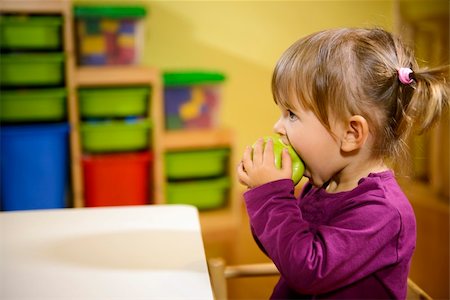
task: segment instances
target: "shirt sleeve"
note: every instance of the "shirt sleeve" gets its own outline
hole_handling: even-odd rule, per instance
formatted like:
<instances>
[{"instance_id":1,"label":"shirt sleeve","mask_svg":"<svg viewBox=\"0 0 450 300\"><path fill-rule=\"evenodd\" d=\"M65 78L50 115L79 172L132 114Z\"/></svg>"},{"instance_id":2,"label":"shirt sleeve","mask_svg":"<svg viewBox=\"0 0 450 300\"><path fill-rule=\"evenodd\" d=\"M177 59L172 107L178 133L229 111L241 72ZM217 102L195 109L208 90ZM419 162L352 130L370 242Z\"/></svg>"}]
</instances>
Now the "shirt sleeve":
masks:
<instances>
[{"instance_id":1,"label":"shirt sleeve","mask_svg":"<svg viewBox=\"0 0 450 300\"><path fill-rule=\"evenodd\" d=\"M278 180L264 185L246 192L244 196L253 233L262 245L267 254L271 258L290 287L299 293L308 294L326 293L347 285L394 263L398 260L397 249L397 243L401 225L399 213L376 196L367 195L367 200L359 202L352 207L347 207L340 213L327 225L313 226L303 219L302 212L294 195L294 186L292 180Z\"/></svg>"}]
</instances>

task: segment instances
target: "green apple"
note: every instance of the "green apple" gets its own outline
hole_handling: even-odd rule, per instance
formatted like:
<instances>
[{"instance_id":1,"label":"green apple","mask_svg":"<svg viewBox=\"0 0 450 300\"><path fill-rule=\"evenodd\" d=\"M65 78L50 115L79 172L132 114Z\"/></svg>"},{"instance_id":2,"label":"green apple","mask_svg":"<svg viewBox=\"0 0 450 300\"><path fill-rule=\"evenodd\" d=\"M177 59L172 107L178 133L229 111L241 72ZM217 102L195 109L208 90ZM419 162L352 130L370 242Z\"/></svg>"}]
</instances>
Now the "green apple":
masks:
<instances>
[{"instance_id":1,"label":"green apple","mask_svg":"<svg viewBox=\"0 0 450 300\"><path fill-rule=\"evenodd\" d=\"M301 159L292 147L292 146L286 144L282 141L281 136L277 135L267 136L263 138L266 143L269 138L273 141L274 148L274 152L275 164L277 168L281 169L282 159L282 149L287 148L291 158L292 164L292 179L295 185L300 181L303 175L304 171L304 165Z\"/></svg>"}]
</instances>

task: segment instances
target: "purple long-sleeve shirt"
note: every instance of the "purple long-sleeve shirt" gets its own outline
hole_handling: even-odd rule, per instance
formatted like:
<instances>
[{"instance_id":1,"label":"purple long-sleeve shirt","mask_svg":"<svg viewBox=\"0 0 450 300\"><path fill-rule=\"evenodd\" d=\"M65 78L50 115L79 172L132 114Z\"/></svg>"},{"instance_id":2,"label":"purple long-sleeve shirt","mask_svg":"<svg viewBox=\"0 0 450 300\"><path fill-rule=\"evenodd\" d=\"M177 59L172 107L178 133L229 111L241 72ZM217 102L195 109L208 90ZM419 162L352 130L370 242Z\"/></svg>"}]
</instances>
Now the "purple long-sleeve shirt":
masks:
<instances>
[{"instance_id":1,"label":"purple long-sleeve shirt","mask_svg":"<svg viewBox=\"0 0 450 300\"><path fill-rule=\"evenodd\" d=\"M371 174L360 180L357 187L350 191L331 194L322 189L306 184L298 200L294 197L294 186L292 181L287 179L268 183L248 191L244 195L252 231L257 242L276 265L281 274L280 279L272 294L272 299L312 298L317 299L405 299L410 262L415 247L416 231L414 212L409 202L396 181L392 171Z\"/></svg>"}]
</instances>

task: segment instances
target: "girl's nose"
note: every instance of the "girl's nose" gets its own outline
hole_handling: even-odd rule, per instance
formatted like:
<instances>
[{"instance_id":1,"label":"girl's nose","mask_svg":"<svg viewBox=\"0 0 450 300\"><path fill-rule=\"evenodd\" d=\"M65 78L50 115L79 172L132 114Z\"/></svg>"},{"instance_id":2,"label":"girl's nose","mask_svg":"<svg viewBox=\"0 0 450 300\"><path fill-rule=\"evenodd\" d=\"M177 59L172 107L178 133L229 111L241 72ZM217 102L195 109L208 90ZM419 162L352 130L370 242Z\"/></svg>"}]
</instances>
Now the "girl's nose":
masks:
<instances>
[{"instance_id":1,"label":"girl's nose","mask_svg":"<svg viewBox=\"0 0 450 300\"><path fill-rule=\"evenodd\" d=\"M280 117L276 123L275 123L273 128L275 133L282 135L286 134L285 133L285 130L283 125L282 122L282 117Z\"/></svg>"}]
</instances>

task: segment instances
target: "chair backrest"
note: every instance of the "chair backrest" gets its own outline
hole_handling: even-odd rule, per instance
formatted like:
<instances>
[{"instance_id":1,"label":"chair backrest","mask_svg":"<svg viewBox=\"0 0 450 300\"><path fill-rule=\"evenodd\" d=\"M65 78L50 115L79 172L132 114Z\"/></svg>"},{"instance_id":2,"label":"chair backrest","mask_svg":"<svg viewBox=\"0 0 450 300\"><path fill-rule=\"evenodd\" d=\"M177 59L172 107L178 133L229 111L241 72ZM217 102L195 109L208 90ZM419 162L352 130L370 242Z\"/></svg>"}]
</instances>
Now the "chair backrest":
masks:
<instances>
[{"instance_id":1,"label":"chair backrest","mask_svg":"<svg viewBox=\"0 0 450 300\"><path fill-rule=\"evenodd\" d=\"M212 289L214 294L215 300L228 300L227 291L227 283L225 275L225 261L221 258L214 258L208 260L208 266L211 282Z\"/></svg>"},{"instance_id":2,"label":"chair backrest","mask_svg":"<svg viewBox=\"0 0 450 300\"><path fill-rule=\"evenodd\" d=\"M432 300L432 298L423 290L415 283L409 278L408 279L408 284L407 295L406 299L411 300Z\"/></svg>"},{"instance_id":3,"label":"chair backrest","mask_svg":"<svg viewBox=\"0 0 450 300\"><path fill-rule=\"evenodd\" d=\"M221 258L208 259L208 264L213 292L216 300L228 300L227 285L227 279L231 278L244 277L269 276L279 275L279 272L273 263L250 264L227 266L225 261ZM408 287L406 300L433 300L430 296L408 277Z\"/></svg>"},{"instance_id":4,"label":"chair backrest","mask_svg":"<svg viewBox=\"0 0 450 300\"><path fill-rule=\"evenodd\" d=\"M232 278L247 277L251 277L272 276L279 275L279 272L276 267L273 263L248 264L229 266L227 266L225 262L222 258L209 259L208 264L211 280L212 287L216 300L228 300L227 291L227 279Z\"/></svg>"}]
</instances>

